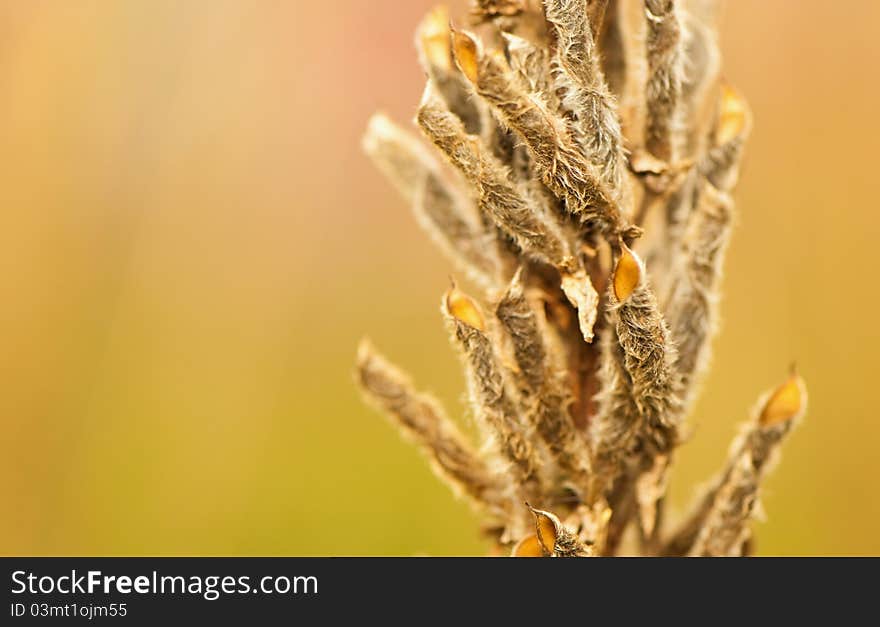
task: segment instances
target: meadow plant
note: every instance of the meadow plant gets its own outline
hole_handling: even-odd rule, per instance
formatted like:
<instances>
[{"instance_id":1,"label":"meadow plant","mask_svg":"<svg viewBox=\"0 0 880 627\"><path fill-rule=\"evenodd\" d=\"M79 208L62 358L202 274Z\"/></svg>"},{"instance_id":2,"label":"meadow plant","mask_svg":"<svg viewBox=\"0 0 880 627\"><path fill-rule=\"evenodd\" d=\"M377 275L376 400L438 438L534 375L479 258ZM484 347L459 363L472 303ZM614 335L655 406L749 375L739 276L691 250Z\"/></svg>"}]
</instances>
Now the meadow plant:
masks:
<instances>
[{"instance_id":1,"label":"meadow plant","mask_svg":"<svg viewBox=\"0 0 880 627\"><path fill-rule=\"evenodd\" d=\"M758 510L759 487L787 434L806 409L806 390L796 372L760 398L720 471L681 520L667 520L665 497L669 470L679 446L689 437L686 421L709 361L724 256L735 217L733 195L752 117L743 97L721 78L716 0L480 0L459 29L442 6L430 12L417 29L416 44L428 80L415 118L422 139L380 114L369 122L364 149L411 206L418 221L480 295L479 301L454 283L441 299L441 312L466 373L470 409L481 439L471 443L434 398L416 389L407 376L364 340L358 352L357 378L366 396L424 451L439 476L486 517L484 529L499 551L517 556L599 556L625 554L668 556L741 556L751 552L750 521Z\"/></svg>"}]
</instances>

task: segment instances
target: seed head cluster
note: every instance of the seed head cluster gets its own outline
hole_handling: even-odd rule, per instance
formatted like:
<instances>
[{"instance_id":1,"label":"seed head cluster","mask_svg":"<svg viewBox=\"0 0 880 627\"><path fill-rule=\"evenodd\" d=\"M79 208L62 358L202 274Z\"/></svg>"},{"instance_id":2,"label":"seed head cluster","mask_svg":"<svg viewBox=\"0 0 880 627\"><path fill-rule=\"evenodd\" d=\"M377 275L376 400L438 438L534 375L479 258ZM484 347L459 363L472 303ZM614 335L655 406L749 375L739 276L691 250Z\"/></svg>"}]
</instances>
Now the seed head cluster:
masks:
<instances>
[{"instance_id":1,"label":"seed head cluster","mask_svg":"<svg viewBox=\"0 0 880 627\"><path fill-rule=\"evenodd\" d=\"M365 396L426 454L438 476L484 515L484 531L502 552L515 556L575 557L632 554L663 556L741 556L752 550L750 520L758 509L759 487L787 434L806 409L805 384L795 372L760 398L720 471L681 520L669 520L664 504L669 470L687 434L686 422L708 363L724 257L735 217L733 194L752 118L743 96L722 80L717 31L718 0L477 0L460 28L442 6L431 11L417 28L416 45L428 81L414 120L422 138L378 113L370 122L363 143L369 156L409 203L419 223L477 293L470 295L454 283L442 297L440 311L465 373L470 409L481 441L469 442L443 408L365 340L359 348L356 374Z\"/></svg>"}]
</instances>

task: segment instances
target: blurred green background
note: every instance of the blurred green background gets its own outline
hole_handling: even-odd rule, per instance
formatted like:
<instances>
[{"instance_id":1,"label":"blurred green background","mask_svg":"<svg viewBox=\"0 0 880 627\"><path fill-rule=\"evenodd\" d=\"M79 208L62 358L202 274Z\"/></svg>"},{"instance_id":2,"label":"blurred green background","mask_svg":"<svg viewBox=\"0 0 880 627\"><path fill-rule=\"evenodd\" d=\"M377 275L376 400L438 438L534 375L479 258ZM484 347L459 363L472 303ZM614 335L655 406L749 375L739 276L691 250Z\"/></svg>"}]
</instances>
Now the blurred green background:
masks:
<instances>
[{"instance_id":1,"label":"blurred green background","mask_svg":"<svg viewBox=\"0 0 880 627\"><path fill-rule=\"evenodd\" d=\"M342 0L336 3L142 0L6 0L0 4L0 405L0 554L132 554L445 555L483 552L474 516L436 481L419 456L380 416L362 405L351 376L358 338L366 335L461 415L463 382L437 311L450 267L418 229L404 204L360 152L359 139L369 114L380 107L403 122L412 117L423 83L411 35L429 0ZM755 113L755 127L738 196L741 216L727 264L723 330L716 344L715 364L694 417L695 437L681 452L673 480L673 503L686 506L696 484L719 467L736 426L761 391L779 382L795 359L812 395L807 419L787 444L784 459L764 491L768 521L757 526L760 554L880 554L876 392L872 383L880 342L872 319L880 304L872 286L880 218L876 206L879 87L870 75L880 62L880 3L736 0L724 12L722 38L727 78L746 94Z\"/></svg>"}]
</instances>

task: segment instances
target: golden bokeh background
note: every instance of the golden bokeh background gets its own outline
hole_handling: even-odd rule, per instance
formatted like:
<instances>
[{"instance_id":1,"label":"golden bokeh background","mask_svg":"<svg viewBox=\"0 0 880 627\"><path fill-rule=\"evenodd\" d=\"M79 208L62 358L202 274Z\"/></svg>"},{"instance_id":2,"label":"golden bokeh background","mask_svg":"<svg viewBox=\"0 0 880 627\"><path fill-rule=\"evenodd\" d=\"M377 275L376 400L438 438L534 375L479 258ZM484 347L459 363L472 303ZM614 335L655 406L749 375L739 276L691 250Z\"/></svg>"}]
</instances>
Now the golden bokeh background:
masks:
<instances>
[{"instance_id":1,"label":"golden bokeh background","mask_svg":"<svg viewBox=\"0 0 880 627\"><path fill-rule=\"evenodd\" d=\"M463 381L437 311L450 267L418 229L406 206L361 153L358 139L371 112L380 108L404 122L412 117L423 85L410 35L429 0L343 0L335 3L153 0L7 0L0 5L0 263L0 554L444 555L482 553L474 516L439 484L419 456L379 415L362 405L351 375L356 343L364 334L460 414ZM877 391L873 382L880 346L874 319L880 300L873 284L880 222L876 199L880 88L872 76L880 61L880 3L736 0L725 8L722 36L727 78L749 97L756 123L738 196L741 216L726 268L723 326L709 377L673 478L673 503L682 508L698 483L720 466L730 439L759 392L779 382L794 359L810 387L810 411L765 490L767 521L757 526L759 554L880 554Z\"/></svg>"}]
</instances>

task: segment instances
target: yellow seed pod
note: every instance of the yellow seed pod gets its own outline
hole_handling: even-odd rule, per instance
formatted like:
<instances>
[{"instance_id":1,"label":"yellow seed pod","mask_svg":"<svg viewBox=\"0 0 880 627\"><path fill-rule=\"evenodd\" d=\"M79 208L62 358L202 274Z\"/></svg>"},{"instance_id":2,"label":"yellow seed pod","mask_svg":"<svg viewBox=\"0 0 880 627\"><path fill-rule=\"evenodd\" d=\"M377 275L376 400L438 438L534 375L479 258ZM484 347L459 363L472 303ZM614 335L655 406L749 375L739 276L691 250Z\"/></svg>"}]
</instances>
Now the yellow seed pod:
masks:
<instances>
[{"instance_id":1,"label":"yellow seed pod","mask_svg":"<svg viewBox=\"0 0 880 627\"><path fill-rule=\"evenodd\" d=\"M772 392L762 407L759 417L759 424L763 427L771 427L800 417L806 409L807 395L805 383L801 377L795 373L790 376L786 381Z\"/></svg>"},{"instance_id":2,"label":"yellow seed pod","mask_svg":"<svg viewBox=\"0 0 880 627\"><path fill-rule=\"evenodd\" d=\"M454 57L459 68L472 84L477 84L479 74L478 67L478 50L476 41L466 33L455 31L453 34L453 47Z\"/></svg>"},{"instance_id":3,"label":"yellow seed pod","mask_svg":"<svg viewBox=\"0 0 880 627\"><path fill-rule=\"evenodd\" d=\"M452 71L451 40L451 33L449 23L449 12L445 6L437 6L428 13L420 25L418 34L422 49L428 62L446 72Z\"/></svg>"},{"instance_id":4,"label":"yellow seed pod","mask_svg":"<svg viewBox=\"0 0 880 627\"><path fill-rule=\"evenodd\" d=\"M717 145L725 144L744 132L749 121L750 113L745 100L738 92L729 85L721 84L721 97L719 118L715 140Z\"/></svg>"},{"instance_id":5,"label":"yellow seed pod","mask_svg":"<svg viewBox=\"0 0 880 627\"><path fill-rule=\"evenodd\" d=\"M530 534L519 541L515 546L511 554L511 557L545 557L544 551L540 542L535 534Z\"/></svg>"},{"instance_id":6,"label":"yellow seed pod","mask_svg":"<svg viewBox=\"0 0 880 627\"><path fill-rule=\"evenodd\" d=\"M644 267L643 263L636 253L624 244L621 244L621 253L614 270L612 279L613 281L613 288L616 299L620 302L626 301L642 280L644 272Z\"/></svg>"},{"instance_id":7,"label":"yellow seed pod","mask_svg":"<svg viewBox=\"0 0 880 627\"><path fill-rule=\"evenodd\" d=\"M450 290L447 291L444 300L446 309L449 314L458 321L482 332L485 331L485 319L477 303L454 285Z\"/></svg>"},{"instance_id":8,"label":"yellow seed pod","mask_svg":"<svg viewBox=\"0 0 880 627\"><path fill-rule=\"evenodd\" d=\"M536 518L536 535L541 545L547 554L553 555L555 552L556 541L559 534L562 529L562 523L555 515L549 512L529 507Z\"/></svg>"}]
</instances>

